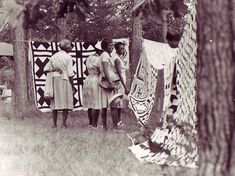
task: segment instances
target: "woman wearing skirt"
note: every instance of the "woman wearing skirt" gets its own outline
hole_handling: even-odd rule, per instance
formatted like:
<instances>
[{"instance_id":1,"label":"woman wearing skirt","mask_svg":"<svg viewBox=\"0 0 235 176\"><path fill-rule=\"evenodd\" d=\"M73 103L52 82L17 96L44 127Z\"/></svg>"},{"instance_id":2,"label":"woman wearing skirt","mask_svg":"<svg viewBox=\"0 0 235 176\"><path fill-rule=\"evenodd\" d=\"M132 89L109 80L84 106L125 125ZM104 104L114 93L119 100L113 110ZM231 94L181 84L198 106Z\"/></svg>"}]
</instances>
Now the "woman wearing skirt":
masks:
<instances>
[{"instance_id":1,"label":"woman wearing skirt","mask_svg":"<svg viewBox=\"0 0 235 176\"><path fill-rule=\"evenodd\" d=\"M123 96L123 91L121 90L121 86L124 81L122 77L121 72L119 60L115 59L111 56L111 54L113 50L113 41L108 39L103 39L102 43L101 41L101 46L104 51L101 55L100 58L100 62L101 78L107 82L108 82L109 86L101 85L102 87L102 93L101 91L102 99L102 117L104 130L107 130L107 125L106 121L107 117L107 108L111 108L111 115L113 123L113 132L121 132L123 131L118 128L118 109L121 99ZM125 84L123 84L124 87L126 91L124 92L128 92L125 86Z\"/></svg>"},{"instance_id":2,"label":"woman wearing skirt","mask_svg":"<svg viewBox=\"0 0 235 176\"><path fill-rule=\"evenodd\" d=\"M99 67L100 59L99 55L100 55L102 51L97 51L96 53L88 57L86 61L86 66L88 71L88 75L84 82L83 91L83 107L88 109L89 127L90 125L93 129L97 129L98 127L98 123L97 125L99 114L99 110L102 109L101 98L101 88L98 84L99 74L100 76L100 71Z\"/></svg>"},{"instance_id":3,"label":"woman wearing skirt","mask_svg":"<svg viewBox=\"0 0 235 176\"><path fill-rule=\"evenodd\" d=\"M119 102L118 109L118 125L121 125L122 123L121 117L122 109L127 107L124 104L124 98L125 94L129 94L128 93L126 86L126 67L123 56L124 56L125 48L125 44L121 42L118 42L114 44L116 52L112 55L112 61L116 67L117 68L115 72L115 73L119 75L121 83L122 83L121 86L120 91L123 95L123 97L121 101Z\"/></svg>"},{"instance_id":4,"label":"woman wearing skirt","mask_svg":"<svg viewBox=\"0 0 235 176\"><path fill-rule=\"evenodd\" d=\"M71 49L71 41L65 39L60 42L59 46L62 50L56 53L52 56L47 64L44 69L45 73L52 72L53 74L53 89L54 95L52 99L51 100L51 107L53 114L53 128L57 128L57 117L58 111L62 111L63 113L63 121L62 126L63 128L67 128L66 122L67 120L68 115L68 111L73 109L73 92L75 89L73 83L73 78L74 74L73 69L73 63L72 58L68 53Z\"/></svg>"}]
</instances>

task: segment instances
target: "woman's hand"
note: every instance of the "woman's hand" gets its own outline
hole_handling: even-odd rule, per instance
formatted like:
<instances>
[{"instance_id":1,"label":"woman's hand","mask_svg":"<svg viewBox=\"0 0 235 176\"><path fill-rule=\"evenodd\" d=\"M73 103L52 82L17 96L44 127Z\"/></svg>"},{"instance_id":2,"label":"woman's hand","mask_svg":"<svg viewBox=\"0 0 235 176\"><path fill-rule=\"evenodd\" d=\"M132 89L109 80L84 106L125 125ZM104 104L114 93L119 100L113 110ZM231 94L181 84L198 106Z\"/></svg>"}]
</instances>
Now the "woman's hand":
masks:
<instances>
[{"instance_id":1,"label":"woman's hand","mask_svg":"<svg viewBox=\"0 0 235 176\"><path fill-rule=\"evenodd\" d=\"M112 89L116 88L115 87L115 83L113 81L109 81L110 87Z\"/></svg>"},{"instance_id":2,"label":"woman's hand","mask_svg":"<svg viewBox=\"0 0 235 176\"><path fill-rule=\"evenodd\" d=\"M59 72L61 75L63 72L63 70L57 67L52 69L54 72Z\"/></svg>"}]
</instances>

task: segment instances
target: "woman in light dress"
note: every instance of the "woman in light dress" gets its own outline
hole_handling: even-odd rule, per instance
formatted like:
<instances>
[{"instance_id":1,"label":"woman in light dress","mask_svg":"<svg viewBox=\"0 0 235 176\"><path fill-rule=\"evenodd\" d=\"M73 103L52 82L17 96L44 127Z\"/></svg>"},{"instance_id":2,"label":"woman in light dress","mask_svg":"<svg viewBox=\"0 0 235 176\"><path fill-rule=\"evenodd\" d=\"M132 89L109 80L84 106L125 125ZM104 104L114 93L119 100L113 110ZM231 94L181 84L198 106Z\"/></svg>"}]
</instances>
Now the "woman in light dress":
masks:
<instances>
[{"instance_id":1,"label":"woman in light dress","mask_svg":"<svg viewBox=\"0 0 235 176\"><path fill-rule=\"evenodd\" d=\"M98 81L100 73L100 54L104 51L98 50L96 50L98 51L94 54L88 57L86 61L86 66L88 71L88 75L85 80L84 82L83 91L83 107L88 109L89 126L93 128L93 129L97 129L98 127L98 123L97 125L99 114L99 110L102 109L101 94L101 88L98 84Z\"/></svg>"},{"instance_id":2,"label":"woman in light dress","mask_svg":"<svg viewBox=\"0 0 235 176\"><path fill-rule=\"evenodd\" d=\"M121 42L117 42L114 47L115 47L116 52L113 54L112 58L113 60L111 61L115 64L116 68L116 73L119 75L121 83L122 83L121 85L120 92L124 93L122 94L124 95L128 93L126 86L126 66L123 58L125 50L125 44ZM121 125L122 123L121 117L122 109L125 108L123 98L122 99L118 105L118 125Z\"/></svg>"},{"instance_id":3,"label":"woman in light dress","mask_svg":"<svg viewBox=\"0 0 235 176\"><path fill-rule=\"evenodd\" d=\"M71 49L71 42L68 40L64 39L59 43L60 51L56 53L52 56L47 64L44 69L45 73L52 72L53 72L53 86L54 96L51 100L51 107L53 114L53 128L57 128L57 117L58 111L62 111L63 113L63 121L62 126L63 128L67 128L67 124L66 123L68 115L69 110L72 110L74 106L73 105L73 91L75 91L75 89L73 83L73 78L74 74L73 69L73 63L72 58L68 53Z\"/></svg>"},{"instance_id":4,"label":"woman in light dress","mask_svg":"<svg viewBox=\"0 0 235 176\"><path fill-rule=\"evenodd\" d=\"M102 88L102 114L103 126L106 131L107 129L107 125L106 121L107 117L107 108L109 108L110 106L111 111L111 115L113 123L113 131L116 132L120 132L120 131L117 124L118 124L118 107L120 102L120 98L124 95L121 89L121 84L124 83L124 79L122 76L120 66L120 62L112 57L111 54L113 50L113 44L112 40L105 39L101 42L101 46L104 51L101 55L100 57L101 65L100 63L101 77L102 77L108 82L113 89L109 90L111 89ZM124 84L125 91L127 94L127 90Z\"/></svg>"}]
</instances>

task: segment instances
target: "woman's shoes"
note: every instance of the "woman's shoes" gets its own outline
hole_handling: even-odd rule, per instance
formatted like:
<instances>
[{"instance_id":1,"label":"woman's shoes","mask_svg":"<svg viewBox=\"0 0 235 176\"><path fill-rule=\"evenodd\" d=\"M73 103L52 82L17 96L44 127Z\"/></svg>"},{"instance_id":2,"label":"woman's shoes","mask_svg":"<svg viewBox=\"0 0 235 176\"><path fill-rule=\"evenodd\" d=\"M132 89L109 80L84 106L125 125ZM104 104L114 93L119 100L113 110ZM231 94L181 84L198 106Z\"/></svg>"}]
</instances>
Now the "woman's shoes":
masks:
<instances>
[{"instance_id":1,"label":"woman's shoes","mask_svg":"<svg viewBox=\"0 0 235 176\"><path fill-rule=\"evenodd\" d=\"M94 130L98 129L98 126L92 126L91 129L95 129Z\"/></svg>"},{"instance_id":2,"label":"woman's shoes","mask_svg":"<svg viewBox=\"0 0 235 176\"><path fill-rule=\"evenodd\" d=\"M120 120L117 125L119 126L123 126L123 124L122 120Z\"/></svg>"},{"instance_id":3,"label":"woman's shoes","mask_svg":"<svg viewBox=\"0 0 235 176\"><path fill-rule=\"evenodd\" d=\"M56 129L57 127L57 125L54 125L53 124L52 129Z\"/></svg>"},{"instance_id":4,"label":"woman's shoes","mask_svg":"<svg viewBox=\"0 0 235 176\"><path fill-rule=\"evenodd\" d=\"M89 124L88 128L92 128L94 126L90 125Z\"/></svg>"},{"instance_id":5,"label":"woman's shoes","mask_svg":"<svg viewBox=\"0 0 235 176\"><path fill-rule=\"evenodd\" d=\"M69 127L65 124L62 124L61 128L63 129L67 129ZM52 129L56 129L57 127L58 126L54 124L52 127Z\"/></svg>"},{"instance_id":6,"label":"woman's shoes","mask_svg":"<svg viewBox=\"0 0 235 176\"><path fill-rule=\"evenodd\" d=\"M61 128L63 129L67 129L68 128L66 124L63 124Z\"/></svg>"},{"instance_id":7,"label":"woman's shoes","mask_svg":"<svg viewBox=\"0 0 235 176\"><path fill-rule=\"evenodd\" d=\"M109 131L108 130L107 126L103 126L103 131L105 132Z\"/></svg>"}]
</instances>

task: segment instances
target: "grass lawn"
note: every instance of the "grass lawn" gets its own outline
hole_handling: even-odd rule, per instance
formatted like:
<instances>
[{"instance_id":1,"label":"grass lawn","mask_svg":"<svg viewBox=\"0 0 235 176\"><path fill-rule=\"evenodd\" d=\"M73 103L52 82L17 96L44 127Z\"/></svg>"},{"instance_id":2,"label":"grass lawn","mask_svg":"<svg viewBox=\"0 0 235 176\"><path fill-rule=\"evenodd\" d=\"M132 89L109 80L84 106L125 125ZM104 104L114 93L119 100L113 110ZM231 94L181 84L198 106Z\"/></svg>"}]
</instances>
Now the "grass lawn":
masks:
<instances>
[{"instance_id":1,"label":"grass lawn","mask_svg":"<svg viewBox=\"0 0 235 176\"><path fill-rule=\"evenodd\" d=\"M52 124L50 114L34 113L27 114L24 120L13 118L9 119L0 114L0 176L94 176L163 176L177 175L182 176L194 176L195 170L186 168L162 167L158 165L142 163L137 160L128 149L131 143L125 133L121 134L114 133L111 131L103 132L101 128L97 130L87 129L87 121L86 112L82 111L72 113L68 121L69 129L51 129ZM135 121L131 116L127 109L123 118L125 126L122 128L127 132L133 131L138 128ZM61 123L61 114L60 116L58 125ZM109 127L111 127L111 121L109 121Z\"/></svg>"}]
</instances>

